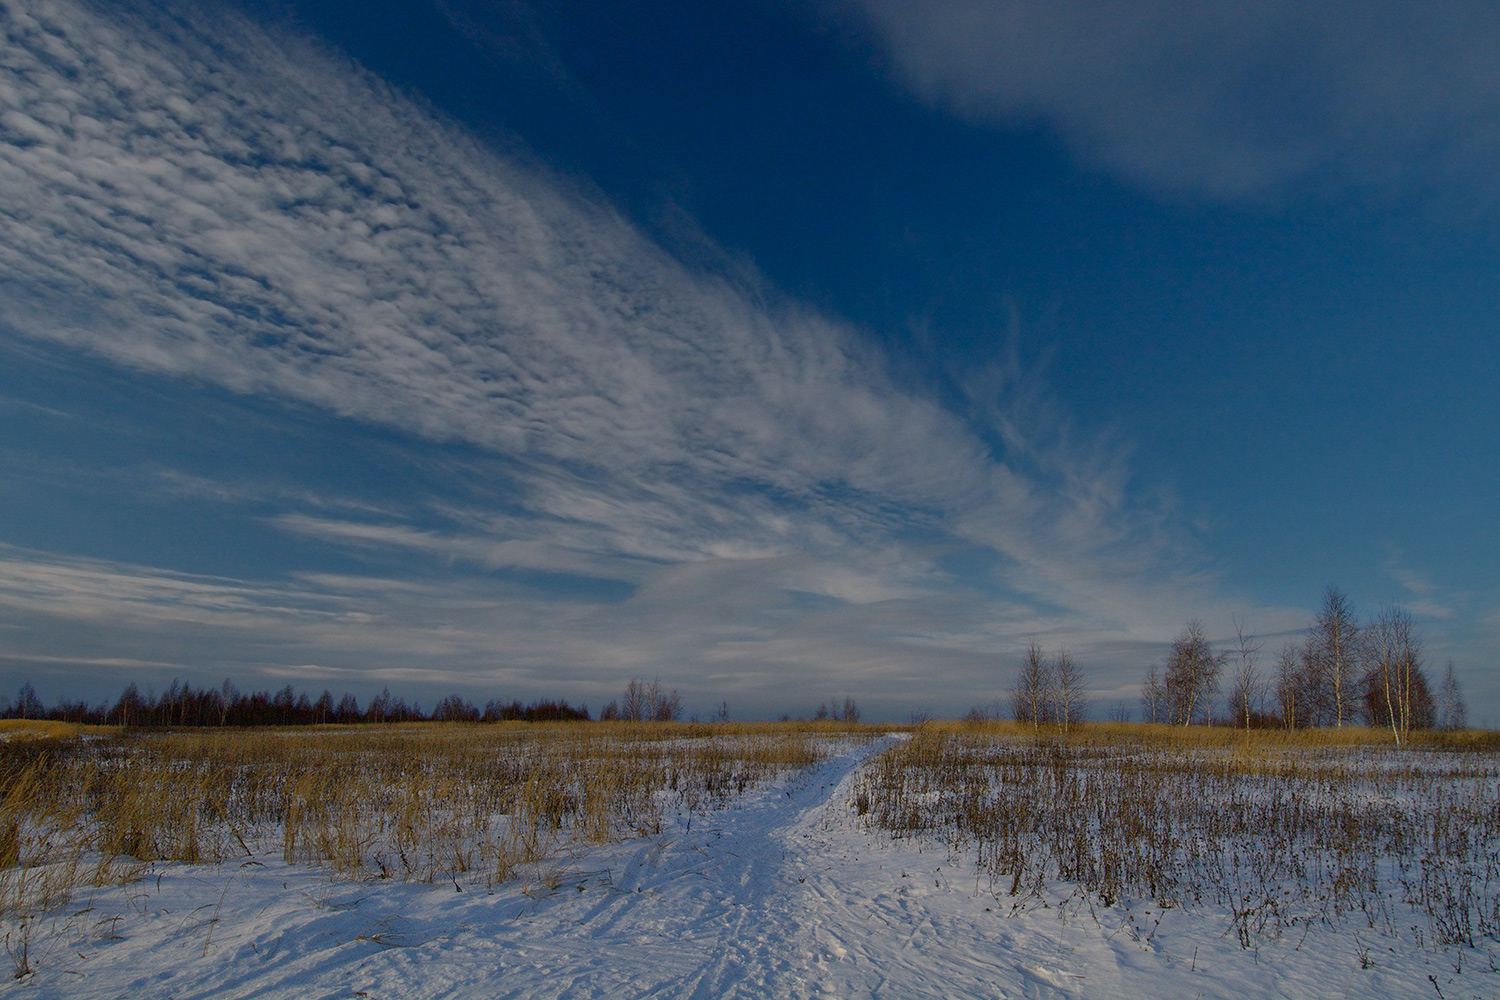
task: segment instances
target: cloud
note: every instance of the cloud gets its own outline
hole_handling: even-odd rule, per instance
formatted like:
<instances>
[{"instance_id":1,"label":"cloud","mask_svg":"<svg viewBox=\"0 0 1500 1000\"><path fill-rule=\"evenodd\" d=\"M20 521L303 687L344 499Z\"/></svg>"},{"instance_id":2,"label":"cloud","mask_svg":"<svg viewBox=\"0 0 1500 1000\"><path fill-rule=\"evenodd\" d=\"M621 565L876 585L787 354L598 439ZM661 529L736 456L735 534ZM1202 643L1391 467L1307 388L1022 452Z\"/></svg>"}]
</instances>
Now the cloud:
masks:
<instances>
[{"instance_id":1,"label":"cloud","mask_svg":"<svg viewBox=\"0 0 1500 1000\"><path fill-rule=\"evenodd\" d=\"M934 625L975 629L994 609L958 595L946 596L947 615L934 614L933 599L916 593L837 593L845 581L834 580L829 598L812 608L798 606L827 567L792 560L769 569L747 560L708 560L657 569L626 601L556 601L490 578L451 576L425 582L352 574L307 573L285 582L214 577L96 559L68 558L0 545L0 630L7 636L0 660L47 675L66 668L88 673L70 682L69 697L113 698L116 683L182 678L199 685L231 676L244 686L285 678L303 686L337 684L366 690L381 683L456 686L506 697L564 696L597 704L632 675L662 676L698 704L733 697L737 711L775 713L856 688L863 701L901 705L944 695L958 711L967 691L996 684L992 658L932 632ZM934 692L933 674L940 671L953 691Z\"/></svg>"},{"instance_id":2,"label":"cloud","mask_svg":"<svg viewBox=\"0 0 1500 1000\"><path fill-rule=\"evenodd\" d=\"M619 561L602 558L588 547L566 547L554 541L511 537L497 537L494 532L465 534L418 528L406 523L343 520L297 513L279 516L274 523L283 530L347 546L367 549L404 550L451 562L461 562L488 569L504 568L542 571L559 574L568 573L614 579L637 577L639 570L633 572ZM523 521L515 527L516 531L529 531Z\"/></svg>"},{"instance_id":3,"label":"cloud","mask_svg":"<svg viewBox=\"0 0 1500 1000\"><path fill-rule=\"evenodd\" d=\"M1300 183L1334 180L1391 189L1415 180L1457 185L1493 200L1493 166L1500 148L1500 9L1482 0L1464 0L1436 5L1348 0L1311 4L1280 0L1209 4L1170 0L1117 4L1093 0L955 0L937 4L908 0L849 0L885 50L898 77L920 97L974 120L1008 123L1047 122L1080 158L1152 188L1226 198L1267 195Z\"/></svg>"},{"instance_id":4,"label":"cloud","mask_svg":"<svg viewBox=\"0 0 1500 1000\"><path fill-rule=\"evenodd\" d=\"M127 671L153 670L180 671L191 669L187 664L116 657L78 657L0 652L0 660L17 661L28 664L58 665L96 670L100 668Z\"/></svg>"},{"instance_id":5,"label":"cloud","mask_svg":"<svg viewBox=\"0 0 1500 1000\"><path fill-rule=\"evenodd\" d=\"M169 619L181 624L228 628L259 623L271 616L283 625L337 620L346 610L311 593L298 594L288 588L261 587L226 578L176 573L89 559L65 559L0 544L0 605L16 618L58 616L85 623L159 626Z\"/></svg>"},{"instance_id":6,"label":"cloud","mask_svg":"<svg viewBox=\"0 0 1500 1000\"><path fill-rule=\"evenodd\" d=\"M832 483L932 504L954 488L984 488L962 427L930 402L898 392L844 330L792 307L769 311L758 299L764 289L739 290L683 269L605 206L489 152L372 78L292 39L279 46L227 13L213 43L188 31L171 44L140 21L113 23L81 6L54 2L14 14L0 179L9 206L3 215L4 321L17 331L94 351L127 365L288 397L437 439L463 439L536 465L537 504L581 502L572 485L580 477L599 481L649 521L652 503L681 504L658 480L697 486L739 480L804 496Z\"/></svg>"},{"instance_id":7,"label":"cloud","mask_svg":"<svg viewBox=\"0 0 1500 1000\"><path fill-rule=\"evenodd\" d=\"M1426 575L1406 565L1399 551L1392 547L1383 563L1383 567L1387 574L1412 595L1426 597L1435 591L1436 587Z\"/></svg>"},{"instance_id":8,"label":"cloud","mask_svg":"<svg viewBox=\"0 0 1500 1000\"><path fill-rule=\"evenodd\" d=\"M1427 575L1407 565L1399 551L1392 546L1383 562L1384 571L1410 595L1403 603L1412 613L1425 618L1445 620L1456 618L1458 612L1438 599L1438 588Z\"/></svg>"},{"instance_id":9,"label":"cloud","mask_svg":"<svg viewBox=\"0 0 1500 1000\"><path fill-rule=\"evenodd\" d=\"M526 631L512 627L537 609L501 587L480 588L460 580L434 585L387 578L314 573L283 582L189 574L106 560L59 556L0 545L0 626L7 630L5 659L24 662L159 666L208 677L227 672L256 675L318 662L358 671L389 671L419 664L440 676L478 681L514 678L512 671L498 663L495 653L508 631L513 639ZM515 659L520 676L531 664L524 652Z\"/></svg>"},{"instance_id":10,"label":"cloud","mask_svg":"<svg viewBox=\"0 0 1500 1000\"><path fill-rule=\"evenodd\" d=\"M146 661L152 630L203 651L217 630L237 634L256 669L429 669L580 686L623 672L710 669L738 685L868 675L920 692L913 665L946 664L954 677L982 678L994 653L1031 635L1067 633L1130 648L1162 640L1216 588L1164 507L1135 497L1125 448L1076 434L1015 362L972 384L973 412L955 413L896 377L852 327L785 301L751 274L706 274L676 261L586 188L489 149L409 96L303 39L270 35L230 9L41 0L5 6L9 42L0 55L0 325L28 339L109 359L117 365L303 405L397 430L417 441L461 442L478 453L493 504L434 503L426 522L375 503L301 504L272 523L321 544L427 560L455 569L402 593L323 574L260 584L34 554L5 562L0 601L20 623L86 621L127 631ZM486 569L571 574L625 585L613 598L540 592ZM157 478L172 494L234 502L253 488L182 474ZM985 571L957 573L944 563L953 552L979 552Z\"/></svg>"}]
</instances>

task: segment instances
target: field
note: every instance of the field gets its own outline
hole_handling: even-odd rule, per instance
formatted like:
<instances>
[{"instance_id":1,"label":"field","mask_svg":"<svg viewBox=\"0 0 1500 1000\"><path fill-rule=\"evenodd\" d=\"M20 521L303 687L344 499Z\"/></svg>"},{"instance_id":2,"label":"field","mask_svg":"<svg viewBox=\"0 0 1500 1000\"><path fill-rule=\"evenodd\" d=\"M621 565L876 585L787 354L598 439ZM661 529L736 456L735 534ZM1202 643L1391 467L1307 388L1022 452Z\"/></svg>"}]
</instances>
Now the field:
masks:
<instances>
[{"instance_id":1,"label":"field","mask_svg":"<svg viewBox=\"0 0 1500 1000\"><path fill-rule=\"evenodd\" d=\"M910 734L850 725L501 724L141 734L78 730L0 732L0 917L5 943L4 988L37 997L193 996L1373 996L1492 997L1500 995L1500 747L1485 733L1428 739L1397 751L1373 731L1297 734L1087 726L1065 737L1008 725L927 725Z\"/></svg>"}]
</instances>

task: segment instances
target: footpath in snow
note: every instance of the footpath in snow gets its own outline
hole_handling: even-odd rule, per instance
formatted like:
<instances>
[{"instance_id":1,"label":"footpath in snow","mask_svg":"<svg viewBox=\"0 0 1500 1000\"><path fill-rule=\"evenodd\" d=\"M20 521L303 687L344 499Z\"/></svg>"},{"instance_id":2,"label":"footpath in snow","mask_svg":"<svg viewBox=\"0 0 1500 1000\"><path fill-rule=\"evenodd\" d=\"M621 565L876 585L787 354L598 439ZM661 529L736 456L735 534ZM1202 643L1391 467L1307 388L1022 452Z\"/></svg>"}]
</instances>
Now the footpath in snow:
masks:
<instances>
[{"instance_id":1,"label":"footpath in snow","mask_svg":"<svg viewBox=\"0 0 1500 1000\"><path fill-rule=\"evenodd\" d=\"M559 860L544 876L498 887L351 882L270 859L209 866L168 866L132 886L99 891L32 927L28 960L36 972L0 987L0 992L37 997L95 998L758 997L1441 997L1497 996L1500 976L1429 952L1390 954L1381 938L1323 928L1242 951L1222 915L1207 909L1163 914L1148 904L1094 911L1083 899L1018 902L975 878L971 860L897 843L865 830L849 809L850 789L862 763L889 743L842 743L824 763L746 796L722 812L678 821L661 835ZM1464 960L1483 965L1484 957L1470 950Z\"/></svg>"}]
</instances>

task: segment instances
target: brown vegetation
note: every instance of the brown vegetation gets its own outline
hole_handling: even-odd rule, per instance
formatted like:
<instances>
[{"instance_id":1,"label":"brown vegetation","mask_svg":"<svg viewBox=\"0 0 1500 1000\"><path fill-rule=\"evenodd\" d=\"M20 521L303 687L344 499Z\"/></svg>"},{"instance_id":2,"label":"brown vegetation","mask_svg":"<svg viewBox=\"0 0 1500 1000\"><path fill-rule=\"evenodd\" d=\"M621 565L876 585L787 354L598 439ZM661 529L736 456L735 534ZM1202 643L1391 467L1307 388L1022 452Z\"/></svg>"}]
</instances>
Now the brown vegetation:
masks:
<instances>
[{"instance_id":1,"label":"brown vegetation","mask_svg":"<svg viewBox=\"0 0 1500 1000\"><path fill-rule=\"evenodd\" d=\"M494 885L527 870L569 844L606 841L658 831L665 809L707 810L777 773L809 765L821 752L817 734L851 731L848 726L648 725L622 723L449 725L138 733L0 744L0 917L22 917L61 903L76 887L128 880L153 861L205 863L275 854L289 863L318 865L345 876Z\"/></svg>"},{"instance_id":2,"label":"brown vegetation","mask_svg":"<svg viewBox=\"0 0 1500 1000\"><path fill-rule=\"evenodd\" d=\"M894 836L939 841L955 852L972 852L998 893L1010 893L1018 907L1042 900L1054 879L1105 905L1140 899L1164 908L1214 903L1228 908L1241 945L1311 922L1351 923L1422 944L1473 945L1479 937L1500 938L1500 737L1491 733L1412 734L1419 752L1396 751L1375 730L1245 731L1175 726L1083 726L1070 738L1031 735L1029 724L925 726L912 740L883 754L867 771L855 795L854 809Z\"/></svg>"}]
</instances>

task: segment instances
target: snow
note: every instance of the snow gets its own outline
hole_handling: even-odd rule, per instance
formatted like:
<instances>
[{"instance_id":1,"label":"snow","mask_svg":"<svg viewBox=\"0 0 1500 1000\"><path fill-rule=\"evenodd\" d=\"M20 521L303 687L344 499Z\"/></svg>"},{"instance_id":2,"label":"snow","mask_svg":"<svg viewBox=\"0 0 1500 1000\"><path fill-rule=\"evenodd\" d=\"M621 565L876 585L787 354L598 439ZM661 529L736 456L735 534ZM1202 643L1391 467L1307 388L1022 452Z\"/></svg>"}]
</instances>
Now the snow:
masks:
<instances>
[{"instance_id":1,"label":"snow","mask_svg":"<svg viewBox=\"0 0 1500 1000\"><path fill-rule=\"evenodd\" d=\"M30 926L27 962L35 971L0 987L2 993L41 998L222 997L934 997L1494 997L1500 994L1497 948L1430 950L1343 928L1315 925L1242 950L1224 913L1208 907L1163 911L1147 902L1099 909L1065 885L1051 885L1042 897L1013 898L982 881L970 860L869 831L848 804L861 765L888 743L840 742L823 763L749 793L718 813L676 816L659 836L576 852L487 892L482 885L347 881L270 856L239 863L159 866L131 885L98 890ZM23 929L10 926L7 950L16 955Z\"/></svg>"}]
</instances>

